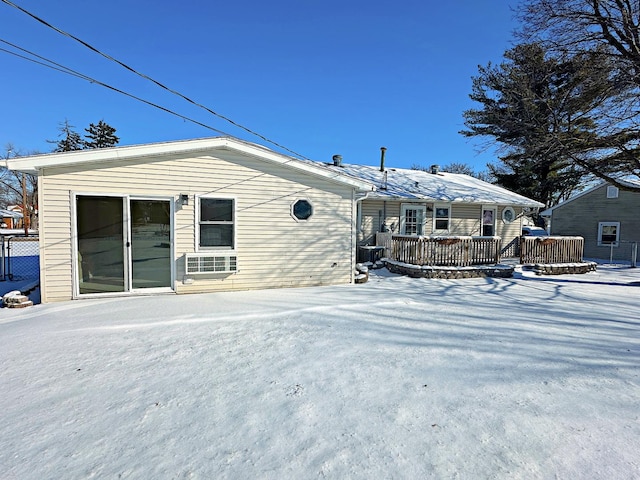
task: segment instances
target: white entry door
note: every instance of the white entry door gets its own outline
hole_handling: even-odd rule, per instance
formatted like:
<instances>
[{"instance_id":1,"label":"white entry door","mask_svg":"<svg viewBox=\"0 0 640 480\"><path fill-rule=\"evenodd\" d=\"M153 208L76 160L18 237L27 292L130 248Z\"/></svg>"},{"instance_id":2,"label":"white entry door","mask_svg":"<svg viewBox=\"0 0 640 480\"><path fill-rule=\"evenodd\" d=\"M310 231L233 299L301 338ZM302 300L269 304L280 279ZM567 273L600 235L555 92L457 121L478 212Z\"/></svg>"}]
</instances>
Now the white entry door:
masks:
<instances>
[{"instance_id":1,"label":"white entry door","mask_svg":"<svg viewBox=\"0 0 640 480\"><path fill-rule=\"evenodd\" d=\"M404 235L424 235L424 230L426 207L423 205L419 205L403 204L401 208L401 219L400 232Z\"/></svg>"},{"instance_id":2,"label":"white entry door","mask_svg":"<svg viewBox=\"0 0 640 480\"><path fill-rule=\"evenodd\" d=\"M496 236L496 207L483 207L482 212L482 236Z\"/></svg>"}]
</instances>

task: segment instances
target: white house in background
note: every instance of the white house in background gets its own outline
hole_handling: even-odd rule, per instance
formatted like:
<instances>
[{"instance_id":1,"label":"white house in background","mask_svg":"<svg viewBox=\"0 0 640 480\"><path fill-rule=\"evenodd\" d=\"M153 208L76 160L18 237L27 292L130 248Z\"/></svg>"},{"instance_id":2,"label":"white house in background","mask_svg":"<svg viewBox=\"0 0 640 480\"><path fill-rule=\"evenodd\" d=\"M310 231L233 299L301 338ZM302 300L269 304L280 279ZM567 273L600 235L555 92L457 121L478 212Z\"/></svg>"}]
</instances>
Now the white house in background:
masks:
<instances>
[{"instance_id":1,"label":"white house in background","mask_svg":"<svg viewBox=\"0 0 640 480\"><path fill-rule=\"evenodd\" d=\"M540 214L548 218L552 235L580 236L584 238L584 256L588 258L625 260L629 261L632 257L633 243L640 242L640 192L622 190L608 183L603 182L574 196L566 201L544 211ZM640 180L623 180L623 183L640 189Z\"/></svg>"},{"instance_id":2,"label":"white house in background","mask_svg":"<svg viewBox=\"0 0 640 480\"><path fill-rule=\"evenodd\" d=\"M368 182L329 168L325 164L294 159L254 144L231 138L208 138L193 140L79 151L6 159L8 169L38 174L39 195L40 268L42 301L47 302L100 296L173 292L180 293L352 283L355 263L356 241L354 234L357 201L374 187Z\"/></svg>"},{"instance_id":3,"label":"white house in background","mask_svg":"<svg viewBox=\"0 0 640 480\"><path fill-rule=\"evenodd\" d=\"M376 233L386 231L404 235L473 236L500 236L504 247L521 235L525 216L538 211L544 204L467 175L442 172L434 165L429 171L395 168L385 168L383 160L380 167L344 164L334 157L333 170L370 183L376 187L362 200L358 214L358 245L374 245Z\"/></svg>"},{"instance_id":4,"label":"white house in background","mask_svg":"<svg viewBox=\"0 0 640 480\"><path fill-rule=\"evenodd\" d=\"M21 212L21 207L17 206L10 206L5 209L0 209L0 228L9 229L14 229L22 227L22 223L23 215Z\"/></svg>"}]
</instances>

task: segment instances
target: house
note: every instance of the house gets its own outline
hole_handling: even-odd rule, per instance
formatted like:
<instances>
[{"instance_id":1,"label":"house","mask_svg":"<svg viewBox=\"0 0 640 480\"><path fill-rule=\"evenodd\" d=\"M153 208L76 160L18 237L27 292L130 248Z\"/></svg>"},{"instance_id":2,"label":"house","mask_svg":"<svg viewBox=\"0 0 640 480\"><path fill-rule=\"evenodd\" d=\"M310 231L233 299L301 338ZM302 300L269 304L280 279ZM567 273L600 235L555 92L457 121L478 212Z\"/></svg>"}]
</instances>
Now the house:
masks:
<instances>
[{"instance_id":1,"label":"house","mask_svg":"<svg viewBox=\"0 0 640 480\"><path fill-rule=\"evenodd\" d=\"M22 218L23 220L22 208L19 206L10 206L6 209L0 209L0 228L9 229L16 229L22 227Z\"/></svg>"},{"instance_id":2,"label":"house","mask_svg":"<svg viewBox=\"0 0 640 480\"><path fill-rule=\"evenodd\" d=\"M377 232L391 232L404 235L473 236L500 236L504 247L520 237L525 216L535 212L544 204L467 175L441 172L437 166L432 166L429 171L384 167L384 154L379 167L343 164L340 158L335 158L331 169L370 183L375 186L359 204L357 223L357 245L374 245Z\"/></svg>"},{"instance_id":3,"label":"house","mask_svg":"<svg viewBox=\"0 0 640 480\"><path fill-rule=\"evenodd\" d=\"M5 163L8 169L37 174L39 190L40 276L42 302L48 302L91 297L130 294L211 292L225 290L341 284L353 282L356 248L354 235L357 201L374 188L369 182L332 169L321 163L294 159L254 144L231 138L218 137L193 140L58 153L8 159Z\"/></svg>"},{"instance_id":4,"label":"house","mask_svg":"<svg viewBox=\"0 0 640 480\"><path fill-rule=\"evenodd\" d=\"M633 244L640 241L640 192L622 190L608 183L603 182L576 195L566 201L544 211L540 214L549 219L551 235L580 236L584 238L584 254L586 258L602 259L631 260ZM640 180L623 180L624 184L640 188Z\"/></svg>"}]
</instances>

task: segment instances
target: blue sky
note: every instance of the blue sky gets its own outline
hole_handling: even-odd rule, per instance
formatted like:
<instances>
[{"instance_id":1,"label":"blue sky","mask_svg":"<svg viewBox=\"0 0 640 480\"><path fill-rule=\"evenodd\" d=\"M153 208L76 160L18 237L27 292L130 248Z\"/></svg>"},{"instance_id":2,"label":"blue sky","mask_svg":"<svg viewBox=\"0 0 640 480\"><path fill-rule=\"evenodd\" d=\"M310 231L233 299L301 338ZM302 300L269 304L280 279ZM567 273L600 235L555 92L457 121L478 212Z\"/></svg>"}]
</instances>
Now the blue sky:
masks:
<instances>
[{"instance_id":1,"label":"blue sky","mask_svg":"<svg viewBox=\"0 0 640 480\"><path fill-rule=\"evenodd\" d=\"M397 167L464 162L481 171L495 157L490 153L478 154L479 140L468 140L457 132L463 128L463 111L474 106L468 97L478 65L500 62L503 52L511 46L511 34L516 25L511 10L518 2L494 0L425 1L331 0L216 1L114 0L110 2L11 0L23 8L197 102L310 159L330 162L333 154L341 154L346 163L377 165L381 146L387 147L387 165ZM0 52L3 114L0 121L0 147L10 143L23 152L50 152L54 146L45 140L57 140L59 124L66 119L79 131L101 119L115 127L123 145L187 139L221 135L214 131L173 116L105 88ZM0 38L108 84L234 136L279 149L165 91L38 22L6 3L0 3ZM1 41L0 48L12 49Z\"/></svg>"}]
</instances>

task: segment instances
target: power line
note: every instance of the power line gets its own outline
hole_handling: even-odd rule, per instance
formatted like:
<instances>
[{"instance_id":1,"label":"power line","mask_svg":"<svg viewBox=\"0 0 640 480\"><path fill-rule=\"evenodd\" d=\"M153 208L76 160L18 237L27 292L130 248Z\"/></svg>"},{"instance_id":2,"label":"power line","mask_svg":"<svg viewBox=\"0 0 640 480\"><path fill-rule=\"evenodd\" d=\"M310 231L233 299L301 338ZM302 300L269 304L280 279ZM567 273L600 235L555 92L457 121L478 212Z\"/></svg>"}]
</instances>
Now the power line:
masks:
<instances>
[{"instance_id":1,"label":"power line","mask_svg":"<svg viewBox=\"0 0 640 480\"><path fill-rule=\"evenodd\" d=\"M175 116L226 136L232 137L234 136L186 116L124 91L81 73L54 61L0 38L0 43L3 43L38 59L38 60L0 47L0 51L48 68L58 71L101 86L156 108ZM304 158L302 159L324 169L330 173L329 179L337 179L343 175L335 172L322 163ZM263 205L282 197L278 197L270 200L260 202L254 205ZM308 188L301 188L293 194L300 194L308 190ZM296 160L295 159L289 158L282 164L286 164ZM252 178L262 177L265 173L261 173ZM236 183L239 184L252 179L246 179ZM235 184L230 184L221 188L226 188Z\"/></svg>"},{"instance_id":2,"label":"power line","mask_svg":"<svg viewBox=\"0 0 640 480\"><path fill-rule=\"evenodd\" d=\"M81 73L16 45L1 38L1 42L39 59L43 61L37 60L0 47L0 51L48 68L85 80L89 82L106 88L148 105L185 120L220 134L227 136L234 136L230 134L215 128L162 106L107 84L87 75Z\"/></svg>"},{"instance_id":3,"label":"power line","mask_svg":"<svg viewBox=\"0 0 640 480\"><path fill-rule=\"evenodd\" d=\"M158 81L149 76L138 71L132 67L101 51L95 47L75 36L53 25L9 0L0 0L4 3L19 10L40 23L62 35L66 36L81 44L87 48L109 60L114 62L133 73L153 83L159 87L206 111L211 114L259 138L298 157L307 160L311 159L290 149L238 123L223 115L216 112L202 104L195 101L183 94L166 86Z\"/></svg>"}]
</instances>

